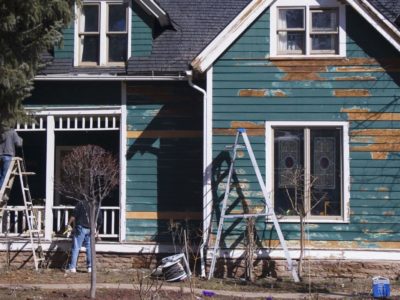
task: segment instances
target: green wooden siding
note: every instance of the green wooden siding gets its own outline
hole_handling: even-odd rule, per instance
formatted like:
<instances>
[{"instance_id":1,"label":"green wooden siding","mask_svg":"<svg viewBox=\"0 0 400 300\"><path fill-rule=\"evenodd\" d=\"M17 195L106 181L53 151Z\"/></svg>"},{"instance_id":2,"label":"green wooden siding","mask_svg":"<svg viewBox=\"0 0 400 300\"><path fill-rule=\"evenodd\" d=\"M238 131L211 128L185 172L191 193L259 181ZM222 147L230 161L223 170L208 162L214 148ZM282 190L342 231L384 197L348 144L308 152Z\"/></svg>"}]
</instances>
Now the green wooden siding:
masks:
<instances>
[{"instance_id":1,"label":"green wooden siding","mask_svg":"<svg viewBox=\"0 0 400 300\"><path fill-rule=\"evenodd\" d=\"M146 56L150 55L152 48L152 40L153 42L152 30L154 19L142 12L135 2L133 4L132 16L131 25L131 30L132 34L131 39L131 56Z\"/></svg>"},{"instance_id":2,"label":"green wooden siding","mask_svg":"<svg viewBox=\"0 0 400 300\"><path fill-rule=\"evenodd\" d=\"M72 22L69 27L62 30L63 34L63 40L60 46L56 46L54 50L54 57L57 58L70 58L72 59L74 55L74 22Z\"/></svg>"},{"instance_id":3,"label":"green wooden siding","mask_svg":"<svg viewBox=\"0 0 400 300\"><path fill-rule=\"evenodd\" d=\"M127 219L127 240L171 242L170 220L180 223L182 227L197 228L200 224L200 220L184 220L173 215L177 213L202 213L202 100L201 95L190 88L186 82L181 83L157 83L154 89L154 83L147 83L129 84L128 88L127 119L128 132L127 175L127 200L126 205L128 214L132 212L145 217ZM143 219L151 213L170 213L169 217L158 217Z\"/></svg>"},{"instance_id":4,"label":"green wooden siding","mask_svg":"<svg viewBox=\"0 0 400 300\"><path fill-rule=\"evenodd\" d=\"M251 135L250 139L263 176L265 176L265 121L350 121L350 161L351 175L350 224L327 224L315 223L310 225L310 239L316 241L353 241L360 247L379 247L378 242L400 242L400 139L396 132L388 133L384 129L396 130L400 128L400 70L398 52L352 9L347 7L347 59L319 61L312 60L278 61L269 60L269 11L264 12L218 60L213 68L214 77L213 88L213 178L214 204L222 201L230 156L224 149L225 145L233 143L234 137L229 129L249 124L260 131ZM235 188L230 197L232 211L241 212L243 203L251 208L261 206L263 199L258 183L247 154L237 164L239 187ZM232 234L224 240L227 246L241 241L245 220L234 224L228 222L225 227ZM259 220L257 227L259 237L263 240L278 239L270 224ZM282 223L283 235L289 240L299 239L299 224ZM217 228L215 214L212 228ZM365 113L365 118L359 117L358 113ZM215 210L218 217L219 209L218 203Z\"/></svg>"}]
</instances>

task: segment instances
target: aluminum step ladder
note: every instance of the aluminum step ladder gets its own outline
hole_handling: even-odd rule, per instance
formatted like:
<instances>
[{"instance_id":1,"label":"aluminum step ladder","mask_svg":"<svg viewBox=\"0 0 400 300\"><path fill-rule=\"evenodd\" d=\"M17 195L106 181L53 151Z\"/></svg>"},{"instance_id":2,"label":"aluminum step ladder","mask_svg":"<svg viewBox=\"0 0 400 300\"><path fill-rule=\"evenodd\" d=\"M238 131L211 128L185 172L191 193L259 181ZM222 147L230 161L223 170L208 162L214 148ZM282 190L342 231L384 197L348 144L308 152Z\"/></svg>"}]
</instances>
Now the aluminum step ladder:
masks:
<instances>
[{"instance_id":1,"label":"aluminum step ladder","mask_svg":"<svg viewBox=\"0 0 400 300\"><path fill-rule=\"evenodd\" d=\"M37 271L45 259L41 243L41 231L39 228L39 224L33 209L33 204L28 183L28 176L36 174L32 172L27 172L23 159L19 157L13 157L11 161L2 186L0 190L0 217L2 220L6 209L9 197L16 177L19 177L22 196L23 196L24 208L24 214L28 227L27 231L28 233L34 261L35 268ZM10 229L6 228L6 235Z\"/></svg>"},{"instance_id":2,"label":"aluminum step ladder","mask_svg":"<svg viewBox=\"0 0 400 300\"><path fill-rule=\"evenodd\" d=\"M247 218L270 217L273 222L276 231L278 235L281 246L283 249L288 265L288 269L291 271L294 282L299 282L299 278L297 268L291 258L288 249L272 204L268 196L268 194L256 160L249 140L245 129L240 127L237 132L234 144L232 147L233 155L230 165L221 211L215 244L212 253L212 259L208 279L212 279L214 272L217 258L217 254L220 249L220 242L225 219L233 219L240 218L245 219ZM266 213L246 214L226 214L227 203L231 188L231 182L234 171L234 166L237 155L237 149L246 148L248 153L265 200L265 209ZM245 146L239 145L239 137L242 136Z\"/></svg>"}]
</instances>

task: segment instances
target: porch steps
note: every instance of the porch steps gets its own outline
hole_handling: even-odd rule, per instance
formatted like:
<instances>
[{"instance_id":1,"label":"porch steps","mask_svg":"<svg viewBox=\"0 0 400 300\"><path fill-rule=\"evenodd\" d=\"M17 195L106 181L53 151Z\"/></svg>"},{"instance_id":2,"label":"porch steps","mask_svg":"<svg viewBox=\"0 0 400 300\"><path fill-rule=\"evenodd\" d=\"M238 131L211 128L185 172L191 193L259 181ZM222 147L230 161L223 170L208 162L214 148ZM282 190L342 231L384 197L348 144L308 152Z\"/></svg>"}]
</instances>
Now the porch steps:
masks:
<instances>
[{"instance_id":1,"label":"porch steps","mask_svg":"<svg viewBox=\"0 0 400 300\"><path fill-rule=\"evenodd\" d=\"M28 183L28 178L27 176L36 174L32 172L26 172L25 164L23 159L19 157L13 157L0 191L0 220L3 225L3 216L7 206L8 199L16 177L19 177L24 204L24 213L28 227L27 231L29 234L29 240L32 250L35 268L37 271L44 261L45 260L41 244L41 230L39 230L38 221L33 208L33 204ZM9 231L9 228L5 228L6 236Z\"/></svg>"},{"instance_id":2,"label":"porch steps","mask_svg":"<svg viewBox=\"0 0 400 300\"><path fill-rule=\"evenodd\" d=\"M225 219L240 219L265 217L269 217L272 221L280 241L281 247L283 248L288 265L288 269L291 271L294 282L299 282L299 278L297 269L291 258L282 232L272 204L268 195L265 184L260 171L253 151L245 129L241 128L236 131L237 132L234 145L228 148L233 151L233 153L229 169L225 190L224 197L222 201L222 205L215 243L212 252L212 259L208 278L211 279L214 272L218 253L220 249L220 243ZM234 214L227 214L228 209L227 204L231 188L231 183L234 171L234 166L237 155L237 150L246 148L257 178L264 197L265 212L256 213ZM239 145L239 141L240 135L244 142L245 146ZM230 234L225 231L225 235Z\"/></svg>"}]
</instances>

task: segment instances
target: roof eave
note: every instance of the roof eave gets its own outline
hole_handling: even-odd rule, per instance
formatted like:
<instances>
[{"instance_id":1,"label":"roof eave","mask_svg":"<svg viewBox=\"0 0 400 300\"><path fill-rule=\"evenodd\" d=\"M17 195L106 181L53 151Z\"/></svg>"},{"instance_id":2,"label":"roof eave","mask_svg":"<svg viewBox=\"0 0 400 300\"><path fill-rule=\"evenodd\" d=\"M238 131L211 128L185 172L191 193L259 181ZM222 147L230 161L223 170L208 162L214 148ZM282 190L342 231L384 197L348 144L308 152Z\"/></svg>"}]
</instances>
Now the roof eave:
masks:
<instances>
[{"instance_id":1,"label":"roof eave","mask_svg":"<svg viewBox=\"0 0 400 300\"><path fill-rule=\"evenodd\" d=\"M217 35L208 46L203 49L200 54L197 55L191 63L191 66L197 71L202 73L209 69L213 64L222 54L248 27L253 22L260 16L260 14L277 0L253 0L237 17L230 22L228 26ZM365 0L346 0L344 1L350 5L372 25L376 28L381 35L385 38L400 52L400 31L367 1Z\"/></svg>"},{"instance_id":2,"label":"roof eave","mask_svg":"<svg viewBox=\"0 0 400 300\"><path fill-rule=\"evenodd\" d=\"M372 5L366 0L346 0L346 2L362 16L390 43L400 52L400 30L392 23Z\"/></svg>"},{"instance_id":3,"label":"roof eave","mask_svg":"<svg viewBox=\"0 0 400 300\"><path fill-rule=\"evenodd\" d=\"M244 32L251 23L255 21L258 16L273 3L277 0L253 0L239 13L237 17L232 20L214 39L207 47L203 49L201 53L191 62L191 66L197 71L202 73L206 71L225 50Z\"/></svg>"},{"instance_id":4,"label":"roof eave","mask_svg":"<svg viewBox=\"0 0 400 300\"><path fill-rule=\"evenodd\" d=\"M153 0L134 0L146 13L155 17L158 21L162 27L168 26L171 25L171 21L168 14Z\"/></svg>"}]
</instances>

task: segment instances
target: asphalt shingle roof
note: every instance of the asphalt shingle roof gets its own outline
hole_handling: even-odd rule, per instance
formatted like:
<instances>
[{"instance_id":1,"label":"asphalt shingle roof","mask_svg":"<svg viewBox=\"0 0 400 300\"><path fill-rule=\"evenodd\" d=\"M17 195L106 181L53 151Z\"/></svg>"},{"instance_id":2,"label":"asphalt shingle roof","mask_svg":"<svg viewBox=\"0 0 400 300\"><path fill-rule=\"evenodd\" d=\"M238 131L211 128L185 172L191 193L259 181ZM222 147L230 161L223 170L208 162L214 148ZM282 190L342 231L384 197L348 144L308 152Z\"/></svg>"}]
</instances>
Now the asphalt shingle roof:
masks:
<instances>
[{"instance_id":1,"label":"asphalt shingle roof","mask_svg":"<svg viewBox=\"0 0 400 300\"><path fill-rule=\"evenodd\" d=\"M370 3L378 10L392 23L397 26L398 29L400 29L400 0L369 0Z\"/></svg>"},{"instance_id":2,"label":"asphalt shingle roof","mask_svg":"<svg viewBox=\"0 0 400 300\"><path fill-rule=\"evenodd\" d=\"M133 57L129 59L126 68L122 67L102 68L104 67L74 68L72 59L56 59L49 55L44 57L45 61L51 61L41 74L94 74L133 75L168 74L175 74L183 72L188 69L190 63L252 0L157 0L160 6L168 13L175 29L167 29L154 39L151 55L144 57ZM367 0L391 22L400 29L400 0Z\"/></svg>"},{"instance_id":3,"label":"asphalt shingle roof","mask_svg":"<svg viewBox=\"0 0 400 300\"><path fill-rule=\"evenodd\" d=\"M148 57L135 57L130 59L128 63L128 73L131 74L138 72L154 71L159 72L184 71L188 69L190 63L201 51L204 48L216 37L218 33L226 27L232 19L238 15L251 0L158 0L159 4L169 15L173 23L175 30L166 30L154 40L152 54Z\"/></svg>"}]
</instances>

